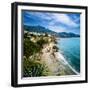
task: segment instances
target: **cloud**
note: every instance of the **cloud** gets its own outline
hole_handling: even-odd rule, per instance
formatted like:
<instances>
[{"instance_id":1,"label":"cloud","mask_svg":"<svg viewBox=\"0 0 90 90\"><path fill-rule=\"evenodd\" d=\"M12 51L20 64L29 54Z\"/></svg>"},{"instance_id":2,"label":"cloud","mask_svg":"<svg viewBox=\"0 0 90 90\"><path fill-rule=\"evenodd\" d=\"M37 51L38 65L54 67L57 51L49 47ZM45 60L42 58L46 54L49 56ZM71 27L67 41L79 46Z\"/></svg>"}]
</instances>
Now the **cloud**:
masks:
<instances>
[{"instance_id":1,"label":"cloud","mask_svg":"<svg viewBox=\"0 0 90 90\"><path fill-rule=\"evenodd\" d=\"M61 26L60 27L54 26L51 26L51 25L47 27L56 32L66 32L66 28Z\"/></svg>"},{"instance_id":2,"label":"cloud","mask_svg":"<svg viewBox=\"0 0 90 90\"><path fill-rule=\"evenodd\" d=\"M75 14L67 13L69 14L65 13L67 14L63 13L56 13L42 12L25 11L23 14L25 14L24 18L25 20L24 19L25 22L23 23L27 23L29 25L38 25L43 26L49 29L57 32L61 32L64 31L69 32L69 31L73 32L74 29L74 33L76 29L76 33L77 32L80 32L78 31L77 30L80 30L80 14Z\"/></svg>"},{"instance_id":3,"label":"cloud","mask_svg":"<svg viewBox=\"0 0 90 90\"><path fill-rule=\"evenodd\" d=\"M70 18L67 14L53 14L53 16L55 23L61 23L66 25L67 26L77 27L78 25L75 21Z\"/></svg>"},{"instance_id":4,"label":"cloud","mask_svg":"<svg viewBox=\"0 0 90 90\"><path fill-rule=\"evenodd\" d=\"M28 17L34 16L33 17L41 18L39 19L51 20L50 14L41 12L30 12L28 11L26 12Z\"/></svg>"}]
</instances>

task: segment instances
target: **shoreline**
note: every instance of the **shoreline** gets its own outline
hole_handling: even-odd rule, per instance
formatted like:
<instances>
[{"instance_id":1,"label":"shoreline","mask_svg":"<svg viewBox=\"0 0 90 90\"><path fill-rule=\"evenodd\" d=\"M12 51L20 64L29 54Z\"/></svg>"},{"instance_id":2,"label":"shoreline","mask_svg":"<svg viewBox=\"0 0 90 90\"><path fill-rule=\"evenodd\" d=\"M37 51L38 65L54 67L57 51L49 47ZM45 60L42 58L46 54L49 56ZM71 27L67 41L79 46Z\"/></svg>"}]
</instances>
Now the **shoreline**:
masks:
<instances>
[{"instance_id":1,"label":"shoreline","mask_svg":"<svg viewBox=\"0 0 90 90\"><path fill-rule=\"evenodd\" d=\"M44 49L43 47L42 53L43 51L42 59L40 60L44 61L44 62L47 66L51 72L51 75L57 76L70 75L79 75L79 73L68 63L62 54L58 51L59 52L55 52L54 53L51 49L50 52L47 52L48 47L49 48L48 44ZM53 52L53 56L52 53L52 51Z\"/></svg>"},{"instance_id":2,"label":"shoreline","mask_svg":"<svg viewBox=\"0 0 90 90\"><path fill-rule=\"evenodd\" d=\"M54 36L48 36L47 34L43 35L29 34L31 33L27 34L29 33L25 33L24 38L25 38L24 43L25 44L27 48L25 48L25 55L26 55L24 59L25 68L27 69L28 73L23 73L26 74L24 75L29 77L36 76L59 76L74 75L79 75L79 73L72 67L64 56L61 52L62 51L58 48L57 43L57 39L61 39L62 38L58 38L53 35ZM31 71L33 70L33 68L34 67L35 70L34 71L36 72ZM28 67L27 66L27 61L28 63ZM39 71L40 73L39 75L38 73ZM32 64L31 66L31 61L32 63ZM35 66L32 67L32 66L33 65ZM31 47L29 46L32 45ZM37 68L35 67L38 67L38 69ZM29 47L29 51L28 49ZM31 52L32 50L32 54ZM24 71L26 72L26 70ZM38 70L38 72L36 71ZM28 68L29 67L29 70Z\"/></svg>"},{"instance_id":3,"label":"shoreline","mask_svg":"<svg viewBox=\"0 0 90 90\"><path fill-rule=\"evenodd\" d=\"M61 60L65 63L63 64L67 64L73 72L75 72L78 76L79 73L67 62L63 55L59 52L57 52L56 55L57 58L58 56L58 60L61 61Z\"/></svg>"}]
</instances>

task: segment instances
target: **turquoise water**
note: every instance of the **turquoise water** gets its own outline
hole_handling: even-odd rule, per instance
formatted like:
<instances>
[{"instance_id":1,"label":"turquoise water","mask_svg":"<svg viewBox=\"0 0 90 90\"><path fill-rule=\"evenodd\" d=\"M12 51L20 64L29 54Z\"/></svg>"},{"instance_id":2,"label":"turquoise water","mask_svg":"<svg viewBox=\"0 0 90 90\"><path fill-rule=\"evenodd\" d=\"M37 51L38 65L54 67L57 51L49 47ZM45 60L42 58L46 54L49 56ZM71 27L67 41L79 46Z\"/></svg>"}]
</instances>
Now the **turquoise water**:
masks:
<instances>
[{"instance_id":1,"label":"turquoise water","mask_svg":"<svg viewBox=\"0 0 90 90\"><path fill-rule=\"evenodd\" d=\"M57 45L60 50L61 53L63 54L65 58L72 67L79 73L80 73L80 38L60 38L60 40L57 40L58 44Z\"/></svg>"}]
</instances>

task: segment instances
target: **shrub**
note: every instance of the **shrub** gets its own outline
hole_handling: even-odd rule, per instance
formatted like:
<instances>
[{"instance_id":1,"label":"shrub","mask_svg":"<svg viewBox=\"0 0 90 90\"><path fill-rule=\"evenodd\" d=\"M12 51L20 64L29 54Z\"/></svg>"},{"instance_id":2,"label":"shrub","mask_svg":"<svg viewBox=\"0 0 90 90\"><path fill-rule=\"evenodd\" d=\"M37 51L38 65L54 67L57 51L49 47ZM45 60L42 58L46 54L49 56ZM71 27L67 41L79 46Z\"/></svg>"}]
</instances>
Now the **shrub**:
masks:
<instances>
[{"instance_id":1,"label":"shrub","mask_svg":"<svg viewBox=\"0 0 90 90\"><path fill-rule=\"evenodd\" d=\"M37 44L31 41L29 40L31 39L25 39L24 42L24 54L27 58L32 55L40 51L40 48L36 45Z\"/></svg>"},{"instance_id":2,"label":"shrub","mask_svg":"<svg viewBox=\"0 0 90 90\"><path fill-rule=\"evenodd\" d=\"M57 46L53 46L53 48L57 53L58 51L58 47Z\"/></svg>"},{"instance_id":3,"label":"shrub","mask_svg":"<svg viewBox=\"0 0 90 90\"><path fill-rule=\"evenodd\" d=\"M25 58L23 62L23 77L33 77L42 76L46 76L48 73L48 68L44 65L46 64L43 64L36 60L32 61L28 59Z\"/></svg>"}]
</instances>

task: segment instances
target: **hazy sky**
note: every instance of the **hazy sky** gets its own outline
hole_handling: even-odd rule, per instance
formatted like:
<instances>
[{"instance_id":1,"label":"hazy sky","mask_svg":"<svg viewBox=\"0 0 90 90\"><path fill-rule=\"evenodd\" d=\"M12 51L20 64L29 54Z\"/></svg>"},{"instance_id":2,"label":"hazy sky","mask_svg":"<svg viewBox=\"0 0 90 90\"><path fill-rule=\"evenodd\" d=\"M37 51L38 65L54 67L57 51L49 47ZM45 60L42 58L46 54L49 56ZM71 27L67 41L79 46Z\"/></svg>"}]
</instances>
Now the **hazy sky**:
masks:
<instances>
[{"instance_id":1,"label":"hazy sky","mask_svg":"<svg viewBox=\"0 0 90 90\"><path fill-rule=\"evenodd\" d=\"M79 34L80 32L80 14L74 13L75 14L69 13L57 13L43 12L39 12L27 11L23 11L22 13L23 19L23 23L24 25L37 26L37 25L42 26L49 29L54 31L57 32L71 32Z\"/></svg>"}]
</instances>

